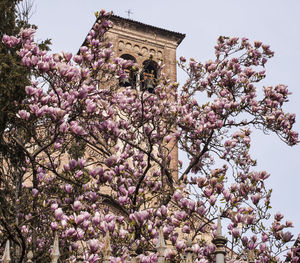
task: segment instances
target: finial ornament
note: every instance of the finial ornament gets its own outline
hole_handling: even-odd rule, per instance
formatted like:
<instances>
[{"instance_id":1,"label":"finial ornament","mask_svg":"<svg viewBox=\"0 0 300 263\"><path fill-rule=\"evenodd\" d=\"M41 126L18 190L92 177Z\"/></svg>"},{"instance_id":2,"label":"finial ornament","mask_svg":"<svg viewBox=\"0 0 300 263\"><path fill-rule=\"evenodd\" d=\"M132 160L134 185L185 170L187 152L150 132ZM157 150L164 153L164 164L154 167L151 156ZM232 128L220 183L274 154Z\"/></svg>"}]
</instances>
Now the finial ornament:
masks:
<instances>
[{"instance_id":1,"label":"finial ornament","mask_svg":"<svg viewBox=\"0 0 300 263\"><path fill-rule=\"evenodd\" d=\"M56 232L53 246L53 249L51 255L52 262L50 263L57 263L60 256L59 247L59 238L57 233Z\"/></svg>"},{"instance_id":2,"label":"finial ornament","mask_svg":"<svg viewBox=\"0 0 300 263\"><path fill-rule=\"evenodd\" d=\"M226 238L222 236L222 229L220 215L218 216L217 227L217 234L215 238L211 241L215 244L216 248L215 252L216 258L216 263L225 263L226 247L227 240Z\"/></svg>"},{"instance_id":3,"label":"finial ornament","mask_svg":"<svg viewBox=\"0 0 300 263\"><path fill-rule=\"evenodd\" d=\"M10 254L10 243L8 239L6 242L4 253L2 258L2 262L5 263L9 263L11 259Z\"/></svg>"},{"instance_id":4,"label":"finial ornament","mask_svg":"<svg viewBox=\"0 0 300 263\"><path fill-rule=\"evenodd\" d=\"M33 261L32 262L33 256L33 252L30 250L27 254L27 263L32 263Z\"/></svg>"},{"instance_id":5,"label":"finial ornament","mask_svg":"<svg viewBox=\"0 0 300 263\"><path fill-rule=\"evenodd\" d=\"M161 227L160 226L158 239L157 246L155 247L159 248L167 246L165 244L165 243L163 231L163 228Z\"/></svg>"},{"instance_id":6,"label":"finial ornament","mask_svg":"<svg viewBox=\"0 0 300 263\"><path fill-rule=\"evenodd\" d=\"M222 229L220 215L218 215L217 228L217 236L222 236Z\"/></svg>"},{"instance_id":7,"label":"finial ornament","mask_svg":"<svg viewBox=\"0 0 300 263\"><path fill-rule=\"evenodd\" d=\"M111 252L112 250L110 242L110 238L109 231L107 231L105 235L104 242L103 251L104 263L109 263L110 261Z\"/></svg>"},{"instance_id":8,"label":"finial ornament","mask_svg":"<svg viewBox=\"0 0 300 263\"><path fill-rule=\"evenodd\" d=\"M164 261L164 254L166 247L165 241L164 238L162 225L159 230L158 242L157 243L156 247L158 254L158 261L156 262L160 263L163 263Z\"/></svg>"}]
</instances>

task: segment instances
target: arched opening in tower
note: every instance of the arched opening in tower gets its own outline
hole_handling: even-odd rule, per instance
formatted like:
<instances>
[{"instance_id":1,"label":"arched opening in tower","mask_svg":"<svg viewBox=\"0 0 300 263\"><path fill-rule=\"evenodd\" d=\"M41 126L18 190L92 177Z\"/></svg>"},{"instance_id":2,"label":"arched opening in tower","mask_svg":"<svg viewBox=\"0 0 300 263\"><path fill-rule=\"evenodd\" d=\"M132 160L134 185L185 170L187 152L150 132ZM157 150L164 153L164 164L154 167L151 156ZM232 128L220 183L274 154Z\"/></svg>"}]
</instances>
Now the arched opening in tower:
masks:
<instances>
[{"instance_id":1,"label":"arched opening in tower","mask_svg":"<svg viewBox=\"0 0 300 263\"><path fill-rule=\"evenodd\" d=\"M135 88L136 86L136 72L131 68L133 67L129 66L124 70L127 76L126 78L119 81L119 85L122 87L130 87ZM136 58L129 54L124 54L120 56L122 59L132 61L135 63L136 63Z\"/></svg>"},{"instance_id":2,"label":"arched opening in tower","mask_svg":"<svg viewBox=\"0 0 300 263\"><path fill-rule=\"evenodd\" d=\"M148 92L153 93L157 82L158 72L158 66L156 62L152 60L145 60L143 63L143 69L141 73L140 78L142 90L148 90Z\"/></svg>"}]
</instances>

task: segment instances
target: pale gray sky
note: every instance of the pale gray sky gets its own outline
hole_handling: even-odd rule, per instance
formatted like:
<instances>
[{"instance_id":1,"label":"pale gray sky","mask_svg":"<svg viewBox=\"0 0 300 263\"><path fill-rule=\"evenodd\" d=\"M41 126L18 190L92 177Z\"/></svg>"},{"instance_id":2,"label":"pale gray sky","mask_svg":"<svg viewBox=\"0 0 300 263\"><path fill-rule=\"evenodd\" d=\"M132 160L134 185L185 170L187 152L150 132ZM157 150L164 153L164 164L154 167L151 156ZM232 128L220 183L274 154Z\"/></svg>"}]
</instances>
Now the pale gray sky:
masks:
<instances>
[{"instance_id":1,"label":"pale gray sky","mask_svg":"<svg viewBox=\"0 0 300 263\"><path fill-rule=\"evenodd\" d=\"M159 0L144 1L130 0L125 1L117 0L102 1L98 0L35 0L36 10L32 20L39 28L37 35L39 39L51 38L53 43L52 49L54 52L69 51L76 53L87 33L95 21L94 12L103 9L111 11L120 16L127 17L126 10L132 10L131 18L138 21L186 34L186 37L178 49L177 56L192 57L203 62L213 57L213 48L219 35L245 37L251 40L258 40L271 45L271 49L275 52L275 57L270 60L267 67L267 77L263 84L266 85L287 84L292 94L286 110L297 114L295 130L300 131L300 91L299 87L300 67L300 38L299 34L300 24L300 0L210 0ZM260 133L256 133L253 139L254 143L252 151L252 155L258 159L258 169L266 170L272 174L268 181L268 186L273 188L272 206L273 212L282 211L286 217L294 222L294 234L300 233L300 145L290 148L274 136L264 136ZM178 80L182 82L185 77L182 72L178 72Z\"/></svg>"}]
</instances>

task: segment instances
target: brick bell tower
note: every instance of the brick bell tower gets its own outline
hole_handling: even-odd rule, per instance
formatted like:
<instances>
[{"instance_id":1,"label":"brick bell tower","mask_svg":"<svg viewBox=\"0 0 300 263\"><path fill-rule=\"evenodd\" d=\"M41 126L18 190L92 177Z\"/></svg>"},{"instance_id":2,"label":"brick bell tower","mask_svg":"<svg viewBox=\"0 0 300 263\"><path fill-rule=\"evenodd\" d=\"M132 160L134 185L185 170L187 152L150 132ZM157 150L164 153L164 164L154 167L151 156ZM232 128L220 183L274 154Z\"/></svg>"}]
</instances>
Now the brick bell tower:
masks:
<instances>
[{"instance_id":1,"label":"brick bell tower","mask_svg":"<svg viewBox=\"0 0 300 263\"><path fill-rule=\"evenodd\" d=\"M114 15L112 15L108 18L113 22L114 26L109 31L105 33L105 40L112 43L115 56L134 61L138 66L138 71L132 72L129 70L124 70L127 72L128 78L119 83L120 86L129 87L129 86L138 90L143 90L147 89L150 92L154 92L156 81L163 72L167 78L175 82L177 78L176 69L176 49L185 37L185 34L178 33L161 28L149 25L136 21ZM172 157L173 177L176 178L178 177L177 167L178 163L178 148L174 147L171 153ZM90 146L87 151L87 153L90 157L101 158L100 154L95 152ZM158 63L160 60L164 65L162 72L159 72Z\"/></svg>"},{"instance_id":2,"label":"brick bell tower","mask_svg":"<svg viewBox=\"0 0 300 263\"><path fill-rule=\"evenodd\" d=\"M111 42L116 56L129 60L132 60L138 64L139 72L134 74L128 71L129 78L119 85L123 86L130 86L139 89L146 89L150 92L154 91L156 85L155 81L162 72L158 72L157 62L161 61L164 65L163 72L170 81L176 81L177 77L176 68L176 49L185 37L185 34L179 33L153 26L129 19L124 18L114 15L109 18L115 25L106 34L107 40ZM172 150L172 159L174 170L177 171L178 155L178 150L177 147ZM174 177L177 178L178 174L175 171Z\"/></svg>"}]
</instances>

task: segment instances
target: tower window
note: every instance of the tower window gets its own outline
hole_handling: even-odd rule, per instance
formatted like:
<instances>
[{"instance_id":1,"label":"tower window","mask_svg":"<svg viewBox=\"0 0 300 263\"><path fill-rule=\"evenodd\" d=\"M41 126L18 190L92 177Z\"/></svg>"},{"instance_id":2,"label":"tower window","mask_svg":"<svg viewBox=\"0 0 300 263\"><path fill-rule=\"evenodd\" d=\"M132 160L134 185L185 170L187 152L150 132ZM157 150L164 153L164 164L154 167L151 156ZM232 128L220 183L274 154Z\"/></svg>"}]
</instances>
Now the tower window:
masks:
<instances>
[{"instance_id":1,"label":"tower window","mask_svg":"<svg viewBox=\"0 0 300 263\"><path fill-rule=\"evenodd\" d=\"M134 70L129 67L124 70L127 76L128 77L119 81L119 85L122 87L130 87L128 86L135 88L136 86L136 75ZM129 54L124 54L120 56L122 59L127 60L134 61L132 62L136 63L136 58Z\"/></svg>"},{"instance_id":2,"label":"tower window","mask_svg":"<svg viewBox=\"0 0 300 263\"><path fill-rule=\"evenodd\" d=\"M143 62L143 69L140 77L142 90L148 90L148 92L153 93L154 93L154 89L156 85L157 78L158 72L158 66L156 62L150 59Z\"/></svg>"}]
</instances>

